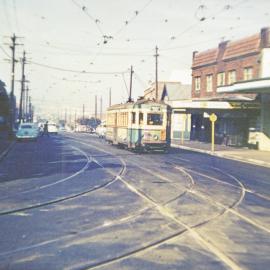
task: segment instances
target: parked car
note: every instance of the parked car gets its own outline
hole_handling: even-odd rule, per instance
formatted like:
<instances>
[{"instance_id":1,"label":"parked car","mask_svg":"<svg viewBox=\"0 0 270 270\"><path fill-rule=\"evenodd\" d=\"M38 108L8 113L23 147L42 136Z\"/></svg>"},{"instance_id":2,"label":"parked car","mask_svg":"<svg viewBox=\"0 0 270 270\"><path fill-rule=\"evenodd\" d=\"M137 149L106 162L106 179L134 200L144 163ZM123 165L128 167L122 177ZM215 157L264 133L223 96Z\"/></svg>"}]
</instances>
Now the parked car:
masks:
<instances>
[{"instance_id":1,"label":"parked car","mask_svg":"<svg viewBox=\"0 0 270 270\"><path fill-rule=\"evenodd\" d=\"M39 127L36 124L32 123L21 123L19 127L17 133L16 131L16 136L17 140L37 140L38 137L40 133Z\"/></svg>"},{"instance_id":2,"label":"parked car","mask_svg":"<svg viewBox=\"0 0 270 270\"><path fill-rule=\"evenodd\" d=\"M48 132L52 134L58 134L58 126L54 123L48 123Z\"/></svg>"}]
</instances>

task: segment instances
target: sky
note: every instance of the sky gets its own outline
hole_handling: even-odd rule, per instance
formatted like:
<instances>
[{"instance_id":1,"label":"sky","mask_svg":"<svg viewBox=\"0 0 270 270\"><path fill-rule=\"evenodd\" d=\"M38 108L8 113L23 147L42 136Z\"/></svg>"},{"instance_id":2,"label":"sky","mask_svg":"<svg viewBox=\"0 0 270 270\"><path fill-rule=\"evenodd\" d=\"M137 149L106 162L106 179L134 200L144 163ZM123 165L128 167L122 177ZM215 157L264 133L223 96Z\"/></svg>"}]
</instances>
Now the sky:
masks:
<instances>
[{"instance_id":1,"label":"sky","mask_svg":"<svg viewBox=\"0 0 270 270\"><path fill-rule=\"evenodd\" d=\"M109 104L109 89L111 89L113 104L125 102L128 97L130 78L130 69L132 64L134 70L132 94L134 99L142 95L144 90L155 80L155 47L158 46L158 79L165 81L179 81L186 84L191 84L191 64L193 51L202 51L217 47L219 42L226 40L234 40L257 33L264 27L270 27L270 0L135 0L0 0L0 79L6 83L6 88L10 92L11 68L10 57L11 51L8 45L13 34L18 35L16 50L15 95L19 101L20 90L21 66L22 51L26 51L27 64L25 68L26 77L30 95L37 114L43 115L56 114L62 118L65 112L69 115L82 114L83 104L85 108L85 114L91 116L94 112L95 95L98 95L98 107L100 112L100 100L102 96L102 108L104 112Z\"/></svg>"}]
</instances>

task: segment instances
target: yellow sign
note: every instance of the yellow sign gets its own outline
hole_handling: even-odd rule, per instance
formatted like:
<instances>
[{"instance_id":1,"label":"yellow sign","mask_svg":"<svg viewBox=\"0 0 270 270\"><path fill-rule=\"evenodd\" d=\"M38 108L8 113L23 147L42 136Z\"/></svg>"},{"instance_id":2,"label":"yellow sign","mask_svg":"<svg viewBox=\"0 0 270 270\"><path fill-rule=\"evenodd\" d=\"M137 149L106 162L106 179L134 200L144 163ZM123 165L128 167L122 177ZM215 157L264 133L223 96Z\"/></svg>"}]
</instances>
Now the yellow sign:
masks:
<instances>
[{"instance_id":1,"label":"yellow sign","mask_svg":"<svg viewBox=\"0 0 270 270\"><path fill-rule=\"evenodd\" d=\"M217 118L216 114L212 113L209 118L211 122L215 122L217 119Z\"/></svg>"}]
</instances>

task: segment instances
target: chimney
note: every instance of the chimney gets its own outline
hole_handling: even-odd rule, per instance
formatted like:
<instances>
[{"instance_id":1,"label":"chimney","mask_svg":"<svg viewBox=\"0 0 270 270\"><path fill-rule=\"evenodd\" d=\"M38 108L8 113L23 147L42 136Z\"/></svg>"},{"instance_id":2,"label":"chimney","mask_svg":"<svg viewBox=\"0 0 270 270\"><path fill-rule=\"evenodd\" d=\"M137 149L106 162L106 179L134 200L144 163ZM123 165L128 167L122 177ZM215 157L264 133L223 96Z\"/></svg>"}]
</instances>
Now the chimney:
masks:
<instances>
[{"instance_id":1,"label":"chimney","mask_svg":"<svg viewBox=\"0 0 270 270\"><path fill-rule=\"evenodd\" d=\"M270 28L266 27L267 28L262 28L260 33L261 39L261 48L269 48L270 46Z\"/></svg>"},{"instance_id":2,"label":"chimney","mask_svg":"<svg viewBox=\"0 0 270 270\"><path fill-rule=\"evenodd\" d=\"M193 61L195 57L198 52L199 51L193 51L192 57Z\"/></svg>"},{"instance_id":3,"label":"chimney","mask_svg":"<svg viewBox=\"0 0 270 270\"><path fill-rule=\"evenodd\" d=\"M218 53L217 60L221 60L223 58L225 51L227 47L227 45L229 41L223 41L219 43L218 48Z\"/></svg>"}]
</instances>

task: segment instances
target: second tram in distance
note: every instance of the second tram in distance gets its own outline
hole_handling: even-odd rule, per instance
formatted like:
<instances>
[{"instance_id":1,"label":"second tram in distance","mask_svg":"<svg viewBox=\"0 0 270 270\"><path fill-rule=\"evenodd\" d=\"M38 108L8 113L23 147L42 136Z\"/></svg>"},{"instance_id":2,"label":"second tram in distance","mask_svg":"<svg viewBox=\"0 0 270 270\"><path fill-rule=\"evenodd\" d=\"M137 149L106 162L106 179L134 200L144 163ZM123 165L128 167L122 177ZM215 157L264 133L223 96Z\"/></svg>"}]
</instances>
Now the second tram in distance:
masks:
<instances>
[{"instance_id":1,"label":"second tram in distance","mask_svg":"<svg viewBox=\"0 0 270 270\"><path fill-rule=\"evenodd\" d=\"M129 102L124 104L114 105L107 110L106 133L105 137L106 141L113 144L122 146L128 149L132 149L136 150L145 151L159 150L166 151L170 145L170 107L162 102L156 102L148 100L139 100L136 102Z\"/></svg>"}]
</instances>

